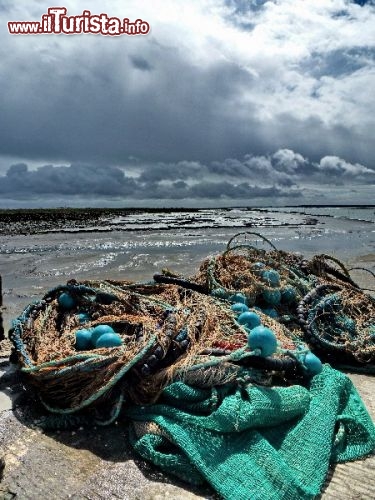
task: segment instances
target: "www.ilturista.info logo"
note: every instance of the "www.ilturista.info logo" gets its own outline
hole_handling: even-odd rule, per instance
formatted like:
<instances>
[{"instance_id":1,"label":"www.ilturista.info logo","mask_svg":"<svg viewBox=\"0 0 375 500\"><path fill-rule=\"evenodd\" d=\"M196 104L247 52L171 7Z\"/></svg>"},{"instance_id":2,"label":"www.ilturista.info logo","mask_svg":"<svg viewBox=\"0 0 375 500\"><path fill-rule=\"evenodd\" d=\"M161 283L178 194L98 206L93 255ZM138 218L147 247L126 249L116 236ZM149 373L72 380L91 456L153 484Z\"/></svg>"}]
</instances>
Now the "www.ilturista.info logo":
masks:
<instances>
[{"instance_id":1,"label":"www.ilturista.info logo","mask_svg":"<svg viewBox=\"0 0 375 500\"><path fill-rule=\"evenodd\" d=\"M52 7L48 9L48 14L43 14L41 18L41 22L35 21L8 21L8 30L10 34L20 35L55 34L98 34L111 36L128 35L147 35L150 30L150 24L140 18L131 23L129 18L120 19L116 17L110 17L104 13L97 15L92 15L89 10L84 10L82 15L74 16L67 16L67 9L64 7Z\"/></svg>"}]
</instances>

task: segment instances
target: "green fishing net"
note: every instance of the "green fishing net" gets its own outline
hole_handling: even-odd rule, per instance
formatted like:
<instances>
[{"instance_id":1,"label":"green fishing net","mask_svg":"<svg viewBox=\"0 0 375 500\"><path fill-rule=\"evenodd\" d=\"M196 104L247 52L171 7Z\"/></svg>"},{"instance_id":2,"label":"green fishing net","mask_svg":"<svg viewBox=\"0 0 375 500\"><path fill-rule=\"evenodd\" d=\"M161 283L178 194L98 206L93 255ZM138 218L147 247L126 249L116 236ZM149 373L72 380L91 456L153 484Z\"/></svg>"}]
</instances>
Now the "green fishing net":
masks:
<instances>
[{"instance_id":1,"label":"green fishing net","mask_svg":"<svg viewBox=\"0 0 375 500\"><path fill-rule=\"evenodd\" d=\"M138 453L164 470L194 484L206 481L225 499L310 499L319 494L324 483L330 464L359 458L371 453L375 446L375 431L374 426L356 390L347 376L325 365L321 374L315 376L307 386L272 387L229 385L204 389L193 388L182 382L175 382L165 389L157 404L150 406L134 406L127 410L127 415L134 422L131 433L132 444Z\"/></svg>"}]
</instances>

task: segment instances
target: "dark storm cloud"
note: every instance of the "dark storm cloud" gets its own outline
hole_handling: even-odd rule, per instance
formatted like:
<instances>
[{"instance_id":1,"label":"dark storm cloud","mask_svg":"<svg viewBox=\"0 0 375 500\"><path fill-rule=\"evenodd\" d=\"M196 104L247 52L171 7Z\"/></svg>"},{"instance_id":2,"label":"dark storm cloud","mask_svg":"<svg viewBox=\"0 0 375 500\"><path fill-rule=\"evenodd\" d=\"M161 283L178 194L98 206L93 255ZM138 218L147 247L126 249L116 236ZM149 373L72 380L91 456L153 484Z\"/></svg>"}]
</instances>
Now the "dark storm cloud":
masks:
<instances>
[{"instance_id":1,"label":"dark storm cloud","mask_svg":"<svg viewBox=\"0 0 375 500\"><path fill-rule=\"evenodd\" d=\"M311 162L300 154L285 148L267 156L246 155L241 159L227 159L208 166L193 162L179 162L175 164L156 164L147 171L156 175L147 175L146 170L137 175L128 176L120 167L74 164L67 166L44 165L32 171L25 163L11 165L5 175L0 177L0 195L6 198L25 199L40 196L55 196L59 198L79 195L82 199L96 197L141 200L189 200L193 199L222 200L249 200L263 198L299 198L303 190L300 186L308 185L329 191L330 186L338 186L349 182L351 186L375 183L375 171L357 163L350 163L336 156L325 156L318 162Z\"/></svg>"},{"instance_id":2,"label":"dark storm cloud","mask_svg":"<svg viewBox=\"0 0 375 500\"><path fill-rule=\"evenodd\" d=\"M268 0L225 0L225 4L229 7L233 9L234 14L240 14L242 15L247 13L256 11L262 9L264 5Z\"/></svg>"},{"instance_id":3,"label":"dark storm cloud","mask_svg":"<svg viewBox=\"0 0 375 500\"><path fill-rule=\"evenodd\" d=\"M234 153L246 144L246 137L254 122L251 118L243 123L243 130L239 129L239 120L233 112L232 103L245 85L251 85L251 78L247 72L231 62L220 62L208 68L192 65L170 49L156 46L152 47L145 42L144 50L154 62L154 71L148 71L146 59L123 59L120 67L117 60L124 51L112 44L112 52L99 43L95 60L88 58L84 48L72 57L59 52L58 46L52 63L49 56L36 58L25 48L18 63L22 68L0 76L0 83L3 90L0 95L0 130L2 130L1 153L32 158L47 156L54 158L66 158L71 161L93 161L122 162L132 155L145 159L175 161L185 157L193 159L205 159ZM54 65L59 58L59 66Z\"/></svg>"},{"instance_id":4,"label":"dark storm cloud","mask_svg":"<svg viewBox=\"0 0 375 500\"><path fill-rule=\"evenodd\" d=\"M307 119L302 119L293 115L292 112L284 112L277 115L277 123L272 131L273 147L269 150L283 149L285 144L289 144L288 148L298 151L304 156L309 158L313 161L317 161L323 156L332 154L333 151L341 151L340 156L351 162L360 162L367 165L373 165L373 158L368 156L372 147L365 132L366 126L359 124L357 131L350 127L347 123L343 122L329 125L318 115L312 116ZM266 133L267 128L265 126L262 132Z\"/></svg>"},{"instance_id":5,"label":"dark storm cloud","mask_svg":"<svg viewBox=\"0 0 375 500\"><path fill-rule=\"evenodd\" d=\"M281 186L303 185L314 183L318 185L322 182L327 188L332 181L343 183L347 181L358 184L375 181L375 170L358 163L350 163L336 156L325 156L317 161L313 161L289 149L280 149L273 154L260 156L246 155L241 159L227 159L222 162L214 162L207 169L212 173L217 173L221 176L245 180L252 183L256 180L259 185L270 184Z\"/></svg>"},{"instance_id":6,"label":"dark storm cloud","mask_svg":"<svg viewBox=\"0 0 375 500\"><path fill-rule=\"evenodd\" d=\"M289 149L283 149L276 152L272 155L272 160L273 168L278 171L284 173L293 175L306 173L309 174L311 166L309 166L309 161L300 154L293 151Z\"/></svg>"},{"instance_id":7,"label":"dark storm cloud","mask_svg":"<svg viewBox=\"0 0 375 500\"><path fill-rule=\"evenodd\" d=\"M33 196L41 194L50 195L71 195L84 194L88 196L95 195L106 196L111 195L115 196L124 195L128 195L135 189L135 183L133 179L127 178L120 169L113 167L105 167L78 165L54 167L50 165L43 166L34 171L29 171L26 164L21 163L13 165L9 168L5 176L0 177L0 194L9 196L13 194L15 196Z\"/></svg>"},{"instance_id":8,"label":"dark storm cloud","mask_svg":"<svg viewBox=\"0 0 375 500\"><path fill-rule=\"evenodd\" d=\"M363 6L367 4L372 5L374 5L374 0L353 0L353 3L357 4L361 6Z\"/></svg>"},{"instance_id":9,"label":"dark storm cloud","mask_svg":"<svg viewBox=\"0 0 375 500\"><path fill-rule=\"evenodd\" d=\"M342 159L335 156L326 156L320 160L319 164L315 165L316 171L323 175L325 178L330 177L336 178L339 177L354 180L359 183L369 181L367 182L375 181L375 171L357 163L353 164L347 162Z\"/></svg>"},{"instance_id":10,"label":"dark storm cloud","mask_svg":"<svg viewBox=\"0 0 375 500\"><path fill-rule=\"evenodd\" d=\"M312 164L305 158L301 155L289 149L281 149L271 155L254 156L249 154L244 156L243 160L235 159L227 159L222 162L213 162L209 167L209 171L224 176L239 178L252 182L255 180L259 183L268 183L277 184L281 186L290 186L295 184L298 175L300 179L305 176L308 179L313 168Z\"/></svg>"},{"instance_id":11,"label":"dark storm cloud","mask_svg":"<svg viewBox=\"0 0 375 500\"><path fill-rule=\"evenodd\" d=\"M189 184L182 180L167 183L154 180L145 180L140 178L127 177L121 169L114 167L102 167L83 165L59 166L46 165L34 170L29 170L25 163L11 165L5 176L0 177L0 195L7 198L12 196L16 199L21 198L33 198L41 195L62 197L79 195L83 197L125 197L129 199L168 199L172 200L193 199L224 199L239 200L256 198L299 196L299 190L282 190L274 186L257 186L247 182L232 182L224 181L220 182L200 181Z\"/></svg>"},{"instance_id":12,"label":"dark storm cloud","mask_svg":"<svg viewBox=\"0 0 375 500\"><path fill-rule=\"evenodd\" d=\"M44 44L42 38L11 37L8 33L2 53L6 71L0 72L0 108L0 154L32 159L45 158L73 161L119 164L131 156L153 161L176 162L183 158L205 162L232 157L240 157L250 151L259 154L286 146L309 156L314 149L317 155L334 154L345 156L349 148L352 155L348 160L368 161L372 155L371 146L356 148L356 142L347 148L346 134L362 136L360 131L342 122L340 131L321 116L298 118L291 109L291 120L285 120L285 112L276 113L269 110L262 119L260 111L266 102L279 94L277 87L280 77L278 58L261 59L245 64L237 57L218 56L207 63L198 64L188 51L157 41L160 34L156 28L150 36L144 37L135 44L132 40L82 37L78 46L76 37L55 38ZM349 71L369 63L356 61L361 48L349 50L338 49L327 55L313 53L306 63L312 72L318 57L324 74L335 65L335 57L341 57L333 71ZM254 11L260 15L267 6L267 2L227 1L227 8L237 14ZM297 108L303 106L294 91L290 98ZM208 48L215 51L219 39ZM295 87L294 82L286 85L286 89ZM306 141L305 130L311 139ZM309 133L314 126L317 133ZM331 140L326 144L327 135Z\"/></svg>"},{"instance_id":13,"label":"dark storm cloud","mask_svg":"<svg viewBox=\"0 0 375 500\"><path fill-rule=\"evenodd\" d=\"M194 186L191 190L192 196L199 198L219 199L223 197L234 199L245 199L250 200L253 198L268 197L293 196L300 195L299 191L295 191L291 194L285 191L282 191L274 186L266 187L258 187L245 182L238 184L232 184L228 182L203 182Z\"/></svg>"},{"instance_id":14,"label":"dark storm cloud","mask_svg":"<svg viewBox=\"0 0 375 500\"><path fill-rule=\"evenodd\" d=\"M294 182L289 177L300 174L311 173L312 165L303 156L288 149L283 149L276 152L272 155L266 155L258 156L246 154L243 159L229 158L222 161L215 161L206 165L199 162L193 162L183 161L175 163L160 163L149 165L141 171L138 180L145 183L165 181L185 180L211 177L235 179L241 181L254 182L255 180L261 184L268 183L284 185L290 185Z\"/></svg>"},{"instance_id":15,"label":"dark storm cloud","mask_svg":"<svg viewBox=\"0 0 375 500\"><path fill-rule=\"evenodd\" d=\"M224 181L221 182L199 181L191 185L183 181L177 181L170 185L162 183L152 182L139 185L139 190L134 193L133 197L143 199L163 199L186 200L196 199L217 200L228 200L232 202L238 200L245 200L249 202L254 199L265 198L291 197L298 198L301 194L300 190L296 189L288 190L273 186L264 187L253 185L247 182L235 183Z\"/></svg>"}]
</instances>

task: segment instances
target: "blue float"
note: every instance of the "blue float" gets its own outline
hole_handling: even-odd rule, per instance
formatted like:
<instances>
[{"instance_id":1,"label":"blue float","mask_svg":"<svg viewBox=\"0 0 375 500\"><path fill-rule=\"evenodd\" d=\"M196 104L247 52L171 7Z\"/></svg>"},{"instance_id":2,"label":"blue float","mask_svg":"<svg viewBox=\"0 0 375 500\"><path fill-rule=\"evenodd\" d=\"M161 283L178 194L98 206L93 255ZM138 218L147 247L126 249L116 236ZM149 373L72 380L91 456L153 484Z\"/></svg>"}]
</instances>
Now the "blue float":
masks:
<instances>
[{"instance_id":1,"label":"blue float","mask_svg":"<svg viewBox=\"0 0 375 500\"><path fill-rule=\"evenodd\" d=\"M272 270L266 270L262 272L262 279L270 286L276 287L280 285L280 276L278 272L274 270L270 269Z\"/></svg>"},{"instance_id":2,"label":"blue float","mask_svg":"<svg viewBox=\"0 0 375 500\"><path fill-rule=\"evenodd\" d=\"M233 303L241 303L246 304L247 300L245 295L241 293L236 293L231 296L229 300Z\"/></svg>"},{"instance_id":3,"label":"blue float","mask_svg":"<svg viewBox=\"0 0 375 500\"><path fill-rule=\"evenodd\" d=\"M216 288L218 289L214 289L211 293L211 296L221 299L228 299L229 293L225 289L221 288Z\"/></svg>"},{"instance_id":4,"label":"blue float","mask_svg":"<svg viewBox=\"0 0 375 500\"><path fill-rule=\"evenodd\" d=\"M231 306L231 310L236 313L243 313L248 311L249 309L247 305L243 303L239 302L237 302Z\"/></svg>"},{"instance_id":5,"label":"blue float","mask_svg":"<svg viewBox=\"0 0 375 500\"><path fill-rule=\"evenodd\" d=\"M261 262L257 262L252 265L252 270L254 273L255 274L260 276L262 273L265 267L265 264Z\"/></svg>"},{"instance_id":6,"label":"blue float","mask_svg":"<svg viewBox=\"0 0 375 500\"><path fill-rule=\"evenodd\" d=\"M266 308L262 310L263 314L264 314L271 318L275 319L279 316L277 311L273 308Z\"/></svg>"},{"instance_id":7,"label":"blue float","mask_svg":"<svg viewBox=\"0 0 375 500\"><path fill-rule=\"evenodd\" d=\"M105 348L116 347L121 346L123 342L121 338L118 334L108 332L110 333L105 333L100 336L96 342L96 348L102 348L107 347Z\"/></svg>"},{"instance_id":8,"label":"blue float","mask_svg":"<svg viewBox=\"0 0 375 500\"><path fill-rule=\"evenodd\" d=\"M95 346L100 337L105 334L108 333L114 334L115 333L112 327L108 325L104 324L100 324L93 328L92 333L92 342Z\"/></svg>"},{"instance_id":9,"label":"blue float","mask_svg":"<svg viewBox=\"0 0 375 500\"><path fill-rule=\"evenodd\" d=\"M76 302L74 298L69 294L64 292L58 298L58 303L60 307L66 310L69 310L73 308L76 304Z\"/></svg>"},{"instance_id":10,"label":"blue float","mask_svg":"<svg viewBox=\"0 0 375 500\"><path fill-rule=\"evenodd\" d=\"M91 340L92 330L88 329L81 329L76 331L76 341L75 346L77 350L87 350L91 348L92 344Z\"/></svg>"},{"instance_id":11,"label":"blue float","mask_svg":"<svg viewBox=\"0 0 375 500\"><path fill-rule=\"evenodd\" d=\"M251 330L248 336L248 344L251 350L260 350L261 356L265 357L270 356L276 352L277 348L277 340L275 335L273 331L266 327L262 326L257 326Z\"/></svg>"},{"instance_id":12,"label":"blue float","mask_svg":"<svg viewBox=\"0 0 375 500\"><path fill-rule=\"evenodd\" d=\"M322 363L320 360L317 356L310 352L309 353L308 352L304 358L303 363L303 364L308 374L313 376L318 374L322 371L323 365L322 367Z\"/></svg>"},{"instance_id":13,"label":"blue float","mask_svg":"<svg viewBox=\"0 0 375 500\"><path fill-rule=\"evenodd\" d=\"M281 301L286 304L290 304L296 301L297 300L297 296L295 288L291 286L286 286L281 292Z\"/></svg>"},{"instance_id":14,"label":"blue float","mask_svg":"<svg viewBox=\"0 0 375 500\"><path fill-rule=\"evenodd\" d=\"M261 323L260 317L256 313L251 311L246 311L248 312L243 312L237 319L238 323L247 327L250 329L254 328L260 325Z\"/></svg>"},{"instance_id":15,"label":"blue float","mask_svg":"<svg viewBox=\"0 0 375 500\"><path fill-rule=\"evenodd\" d=\"M265 301L269 304L273 306L279 305L280 303L281 298L281 294L280 290L276 289L265 289L263 292L263 297Z\"/></svg>"},{"instance_id":16,"label":"blue float","mask_svg":"<svg viewBox=\"0 0 375 500\"><path fill-rule=\"evenodd\" d=\"M90 315L89 317L88 313L81 313L77 315L79 316L78 317L79 321L81 324L90 321Z\"/></svg>"}]
</instances>

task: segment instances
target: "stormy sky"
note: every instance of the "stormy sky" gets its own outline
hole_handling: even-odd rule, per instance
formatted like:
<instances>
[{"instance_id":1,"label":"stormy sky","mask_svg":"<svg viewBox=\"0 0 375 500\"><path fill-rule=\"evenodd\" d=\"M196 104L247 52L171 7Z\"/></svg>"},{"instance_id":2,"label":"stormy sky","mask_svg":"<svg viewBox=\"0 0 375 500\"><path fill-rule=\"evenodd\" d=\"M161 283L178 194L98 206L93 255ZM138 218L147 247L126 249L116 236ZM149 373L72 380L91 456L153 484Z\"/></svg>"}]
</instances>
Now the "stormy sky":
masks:
<instances>
[{"instance_id":1,"label":"stormy sky","mask_svg":"<svg viewBox=\"0 0 375 500\"><path fill-rule=\"evenodd\" d=\"M43 0L0 1L0 207L35 206L195 206L374 203L375 183L375 2L340 0L159 0L64 1L69 15L80 15L86 8L93 14L105 13L132 21L140 18L150 23L150 33L144 36L58 35L9 35L7 21L39 21L51 5Z\"/></svg>"}]
</instances>

